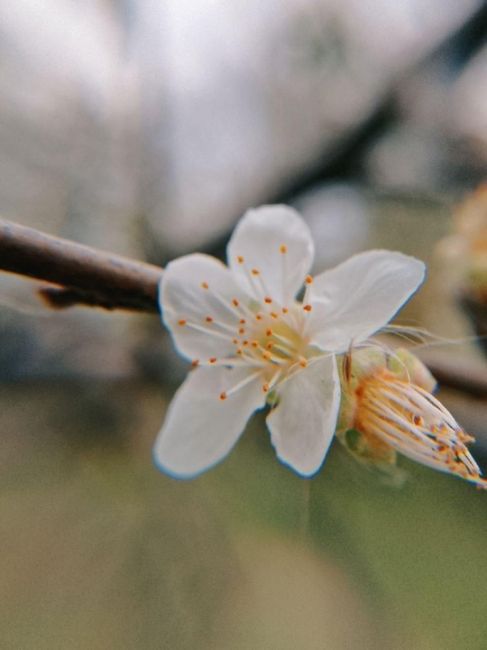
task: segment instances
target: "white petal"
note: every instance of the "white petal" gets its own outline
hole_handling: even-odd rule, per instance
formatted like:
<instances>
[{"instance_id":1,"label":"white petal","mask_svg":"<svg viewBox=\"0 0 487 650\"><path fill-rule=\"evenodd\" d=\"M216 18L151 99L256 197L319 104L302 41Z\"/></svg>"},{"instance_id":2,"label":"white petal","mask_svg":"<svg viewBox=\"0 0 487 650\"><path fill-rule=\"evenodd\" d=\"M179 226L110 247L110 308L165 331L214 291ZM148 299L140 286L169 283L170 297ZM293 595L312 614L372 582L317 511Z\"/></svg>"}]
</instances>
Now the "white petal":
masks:
<instances>
[{"instance_id":1,"label":"white petal","mask_svg":"<svg viewBox=\"0 0 487 650\"><path fill-rule=\"evenodd\" d=\"M388 323L424 280L426 266L420 260L400 253L381 250L375 250L356 255L338 266L315 277L308 299L312 304L312 311L309 315L307 332L314 343L323 349L339 352L347 349L351 343L363 341Z\"/></svg>"},{"instance_id":2,"label":"white petal","mask_svg":"<svg viewBox=\"0 0 487 650\"><path fill-rule=\"evenodd\" d=\"M334 435L340 401L340 385L336 365L335 357L331 355L310 363L308 367L284 383L279 393L279 405L267 416L267 424L270 430L272 443L280 460L304 476L309 476L315 473L322 464Z\"/></svg>"},{"instance_id":3,"label":"white petal","mask_svg":"<svg viewBox=\"0 0 487 650\"><path fill-rule=\"evenodd\" d=\"M260 378L255 378L224 400L219 397L222 392L252 376L252 370L202 367L190 372L189 376L178 390L169 407L165 422L157 438L154 449L154 460L162 471L179 478L191 478L204 471L220 461L229 453L243 431L248 419L253 412L264 405L265 399Z\"/></svg>"},{"instance_id":4,"label":"white petal","mask_svg":"<svg viewBox=\"0 0 487 650\"><path fill-rule=\"evenodd\" d=\"M211 357L225 357L235 353L235 346L232 342L238 331L241 314L232 304L232 299L236 298L243 302L248 302L248 298L244 297L231 272L224 264L212 257L200 254L194 254L179 258L167 265L161 280L159 298L163 320L172 333L176 347L183 355L204 363ZM207 317L211 317L214 321L208 324ZM208 289L204 289L204 282L208 284Z\"/></svg>"},{"instance_id":5,"label":"white petal","mask_svg":"<svg viewBox=\"0 0 487 650\"><path fill-rule=\"evenodd\" d=\"M243 288L260 300L267 295L280 304L287 305L294 298L311 266L314 249L309 229L298 213L292 208L282 205L270 205L247 211L237 226L228 245L227 253L229 266L236 274ZM259 269L260 275L252 279L251 273L252 269ZM243 263L239 263L239 258L243 258Z\"/></svg>"}]
</instances>

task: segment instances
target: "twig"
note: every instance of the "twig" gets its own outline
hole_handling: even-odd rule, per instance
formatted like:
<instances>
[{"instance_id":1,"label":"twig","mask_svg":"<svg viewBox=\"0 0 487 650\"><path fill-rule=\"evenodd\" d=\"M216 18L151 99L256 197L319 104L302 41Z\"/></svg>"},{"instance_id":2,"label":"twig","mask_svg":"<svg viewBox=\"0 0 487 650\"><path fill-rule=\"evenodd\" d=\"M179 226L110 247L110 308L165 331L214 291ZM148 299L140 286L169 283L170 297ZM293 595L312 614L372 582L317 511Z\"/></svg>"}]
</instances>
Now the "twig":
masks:
<instances>
[{"instance_id":1,"label":"twig","mask_svg":"<svg viewBox=\"0 0 487 650\"><path fill-rule=\"evenodd\" d=\"M158 312L157 289L163 271L160 267L136 261L42 233L36 230L0 219L0 269L40 280L44 280L57 285L40 289L40 294L50 307L63 308L79 304L102 307L106 309L124 309L154 313Z\"/></svg>"},{"instance_id":2,"label":"twig","mask_svg":"<svg viewBox=\"0 0 487 650\"><path fill-rule=\"evenodd\" d=\"M487 397L487 373L483 365L473 365L469 362L461 363L458 359L452 360L445 356L444 358L439 355L424 353L420 355L422 361L425 363L441 386L459 390L472 395L476 397L483 398Z\"/></svg>"},{"instance_id":3,"label":"twig","mask_svg":"<svg viewBox=\"0 0 487 650\"><path fill-rule=\"evenodd\" d=\"M153 265L129 259L56 237L0 219L0 270L6 271L53 283L59 286L50 286L40 289L40 294L51 308L63 308L78 305L154 313L159 312L157 297L158 285L164 269ZM423 355L426 364L443 385L459 388L473 394L485 396L487 392L487 379L483 371L473 372L472 368L465 368L443 361L432 355Z\"/></svg>"}]
</instances>

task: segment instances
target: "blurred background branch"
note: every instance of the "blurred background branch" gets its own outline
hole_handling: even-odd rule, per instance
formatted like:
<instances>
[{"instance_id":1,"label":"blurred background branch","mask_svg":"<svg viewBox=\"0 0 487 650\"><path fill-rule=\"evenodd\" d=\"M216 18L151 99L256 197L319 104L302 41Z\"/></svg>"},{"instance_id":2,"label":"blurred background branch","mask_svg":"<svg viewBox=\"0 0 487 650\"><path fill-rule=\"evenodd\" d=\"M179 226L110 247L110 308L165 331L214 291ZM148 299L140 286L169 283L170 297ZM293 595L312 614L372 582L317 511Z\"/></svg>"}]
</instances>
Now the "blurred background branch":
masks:
<instances>
[{"instance_id":1,"label":"blurred background branch","mask_svg":"<svg viewBox=\"0 0 487 650\"><path fill-rule=\"evenodd\" d=\"M454 79L485 46L487 33L487 4L482 3L432 48L417 57L412 58L399 74L392 76L389 83L376 96L369 109L364 111L360 119L348 129L339 131L335 137L325 139L322 148L299 169L284 177L260 199L262 203L287 203L295 201L296 197L314 189L321 184L329 182L358 180L363 181L368 175L367 167L370 162L367 157L377 141L384 137L387 133L404 120L404 102L403 93L415 78L422 75L430 69L444 67L446 61L454 61L454 73L450 70L449 75ZM219 242L210 246L209 251L223 257L224 245L229 236L227 232ZM482 180L485 171L482 165L477 182ZM235 214L233 221L236 222L241 214ZM468 171L471 180L473 177L472 170Z\"/></svg>"}]
</instances>

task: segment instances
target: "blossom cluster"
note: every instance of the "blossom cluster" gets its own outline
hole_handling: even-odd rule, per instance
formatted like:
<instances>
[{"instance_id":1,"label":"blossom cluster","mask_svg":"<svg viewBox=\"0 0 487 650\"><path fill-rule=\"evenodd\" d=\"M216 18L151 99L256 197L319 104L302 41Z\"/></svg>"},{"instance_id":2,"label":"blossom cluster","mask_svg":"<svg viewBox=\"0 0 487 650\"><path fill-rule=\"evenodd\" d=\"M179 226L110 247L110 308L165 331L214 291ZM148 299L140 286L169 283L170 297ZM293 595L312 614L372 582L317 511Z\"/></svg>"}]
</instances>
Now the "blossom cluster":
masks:
<instances>
[{"instance_id":1,"label":"blossom cluster","mask_svg":"<svg viewBox=\"0 0 487 650\"><path fill-rule=\"evenodd\" d=\"M278 459L304 477L312 476L320 469L336 431L354 455L393 462L396 450L427 464L481 483L480 471L464 445L471 440L417 377L427 372L413 371L411 359L399 361L399 355L381 352L378 359L372 336L386 325L422 283L426 268L421 261L397 252L373 250L357 254L335 268L311 277L310 272L314 250L309 228L294 209L277 204L248 211L236 227L227 249L228 266L209 256L195 253L175 260L166 267L160 286L160 304L163 318L180 353L192 361L193 368L172 401L154 449L156 464L165 472L180 478L192 478L222 460L235 445L252 413L266 406L270 409L266 421ZM358 432L362 451L348 443L351 431Z\"/></svg>"}]
</instances>

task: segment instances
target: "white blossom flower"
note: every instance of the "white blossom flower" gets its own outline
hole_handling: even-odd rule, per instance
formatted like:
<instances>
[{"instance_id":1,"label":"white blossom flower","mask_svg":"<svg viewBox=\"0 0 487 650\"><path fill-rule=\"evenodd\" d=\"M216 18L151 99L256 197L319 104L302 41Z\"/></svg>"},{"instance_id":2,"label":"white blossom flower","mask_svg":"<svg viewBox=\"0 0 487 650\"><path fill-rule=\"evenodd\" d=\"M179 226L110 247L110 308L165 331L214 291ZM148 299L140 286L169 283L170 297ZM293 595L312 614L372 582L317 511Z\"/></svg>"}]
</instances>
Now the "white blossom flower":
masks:
<instances>
[{"instance_id":1,"label":"white blossom flower","mask_svg":"<svg viewBox=\"0 0 487 650\"><path fill-rule=\"evenodd\" d=\"M187 478L197 475L223 459L235 445L252 413L268 404L271 408L267 418L272 443L280 460L303 476L311 476L321 467L334 434L340 403L340 383L335 356L366 340L388 322L424 279L425 267L419 260L396 252L376 250L358 254L333 269L312 277L308 275L313 258L313 243L307 226L294 209L278 205L249 210L236 227L227 249L228 267L208 255L192 254L175 260L167 266L160 285L160 305L164 320L180 353L193 361L194 368L174 397L155 445L154 454L157 465L164 471L176 477ZM302 301L295 299L304 286Z\"/></svg>"}]
</instances>

